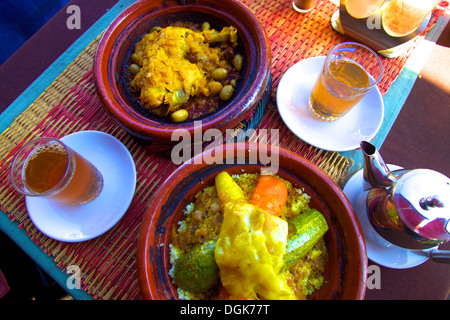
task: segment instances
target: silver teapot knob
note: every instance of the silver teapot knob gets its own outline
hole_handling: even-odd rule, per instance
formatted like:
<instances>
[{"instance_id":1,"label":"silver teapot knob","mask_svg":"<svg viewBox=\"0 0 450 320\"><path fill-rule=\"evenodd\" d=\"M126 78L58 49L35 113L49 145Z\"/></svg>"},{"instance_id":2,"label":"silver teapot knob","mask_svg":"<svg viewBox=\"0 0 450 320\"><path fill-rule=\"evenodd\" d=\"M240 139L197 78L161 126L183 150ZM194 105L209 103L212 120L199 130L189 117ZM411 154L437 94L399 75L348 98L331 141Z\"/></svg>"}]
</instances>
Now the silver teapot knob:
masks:
<instances>
[{"instance_id":1,"label":"silver teapot knob","mask_svg":"<svg viewBox=\"0 0 450 320\"><path fill-rule=\"evenodd\" d=\"M450 179L440 173L426 169L416 169L408 172L401 176L394 188L393 196L394 204L400 219L404 224L414 235L414 239L422 244L427 243L435 245L450 241Z\"/></svg>"},{"instance_id":2,"label":"silver teapot knob","mask_svg":"<svg viewBox=\"0 0 450 320\"><path fill-rule=\"evenodd\" d=\"M425 210L429 210L432 208L437 208L435 207L442 208L444 207L444 203L441 201L439 196L438 195L434 195L436 196L425 197L420 200L420 204L421 208Z\"/></svg>"}]
</instances>

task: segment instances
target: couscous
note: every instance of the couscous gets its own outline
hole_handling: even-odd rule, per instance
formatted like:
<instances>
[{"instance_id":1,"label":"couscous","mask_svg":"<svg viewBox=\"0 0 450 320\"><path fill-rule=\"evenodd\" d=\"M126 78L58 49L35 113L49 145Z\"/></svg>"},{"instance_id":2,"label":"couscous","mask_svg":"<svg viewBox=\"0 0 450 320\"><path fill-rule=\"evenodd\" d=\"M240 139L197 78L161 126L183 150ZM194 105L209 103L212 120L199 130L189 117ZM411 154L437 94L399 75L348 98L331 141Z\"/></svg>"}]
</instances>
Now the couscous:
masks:
<instances>
[{"instance_id":1,"label":"couscous","mask_svg":"<svg viewBox=\"0 0 450 320\"><path fill-rule=\"evenodd\" d=\"M293 240L301 228L306 228L309 224L302 224L298 229L294 222L313 215L322 216L310 208L309 203L310 197L301 189L282 179L268 181L259 200L254 194L262 192L254 190L261 186L262 175L256 174L243 174L230 176L226 173L219 173L228 176L237 191L228 193L229 181L225 188L219 185L216 176L216 185L207 187L196 195L196 200L185 209L185 219L173 228L170 258L171 267L170 274L176 287L180 299L304 299L324 284L323 274L328 255L322 235L327 229L326 222L322 222L321 232L315 241L301 248L304 252L299 260L295 256L300 251L290 252L291 247L300 246ZM274 182L281 182L280 191L273 187ZM188 285L184 285L182 280L185 276L189 278ZM316 225L311 230L319 229Z\"/></svg>"}]
</instances>

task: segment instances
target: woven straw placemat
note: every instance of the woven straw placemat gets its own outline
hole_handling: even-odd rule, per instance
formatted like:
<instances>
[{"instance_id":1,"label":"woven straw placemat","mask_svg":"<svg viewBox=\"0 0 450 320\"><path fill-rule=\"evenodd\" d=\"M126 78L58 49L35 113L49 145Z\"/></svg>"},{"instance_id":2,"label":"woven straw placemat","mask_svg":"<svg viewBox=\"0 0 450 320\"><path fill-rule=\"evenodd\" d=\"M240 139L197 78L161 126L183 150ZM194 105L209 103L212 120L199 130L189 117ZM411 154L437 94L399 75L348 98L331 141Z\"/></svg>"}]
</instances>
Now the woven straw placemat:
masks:
<instances>
[{"instance_id":1,"label":"woven straw placemat","mask_svg":"<svg viewBox=\"0 0 450 320\"><path fill-rule=\"evenodd\" d=\"M177 167L171 160L149 152L134 140L110 118L103 108L94 88L92 69L93 57L100 34L0 136L0 207L12 221L17 221L36 245L40 249L53 259L63 273L69 265L78 265L82 274L82 289L97 299L141 299L138 281L135 256L141 220L153 192ZM99 130L115 136L128 148L136 164L137 178L136 193L128 210L120 221L106 233L94 239L78 243L67 243L54 240L44 235L34 226L27 213L24 198L13 189L9 180L9 168L15 153L22 145L38 136L49 136L59 138L71 133L85 130ZM330 17L337 7L327 1L322 1L319 6L307 15L301 15L292 10L290 1L243 1L259 19L269 35L273 54L272 69L273 83L272 98L275 97L276 88L283 73L293 64L302 59L325 54L334 44L350 40L330 28ZM282 121L272 100L267 107L258 129L251 137L249 141L270 141L270 128L279 129L279 145L305 157L319 166L337 182L344 176L349 166L349 160L335 152L325 151L311 146L294 136ZM386 73L379 87L383 95L399 73L409 54L384 61Z\"/></svg>"}]
</instances>

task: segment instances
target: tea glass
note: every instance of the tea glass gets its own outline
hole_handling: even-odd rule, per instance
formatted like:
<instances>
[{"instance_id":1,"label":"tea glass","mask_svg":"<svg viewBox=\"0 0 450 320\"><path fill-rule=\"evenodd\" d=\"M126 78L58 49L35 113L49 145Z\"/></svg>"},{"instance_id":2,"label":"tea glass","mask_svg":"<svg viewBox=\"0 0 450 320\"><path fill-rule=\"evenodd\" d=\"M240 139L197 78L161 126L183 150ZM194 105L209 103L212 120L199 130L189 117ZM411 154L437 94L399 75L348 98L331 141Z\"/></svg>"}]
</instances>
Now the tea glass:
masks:
<instances>
[{"instance_id":1,"label":"tea glass","mask_svg":"<svg viewBox=\"0 0 450 320\"><path fill-rule=\"evenodd\" d=\"M310 11L311 10L317 5L319 1L317 0L294 0L293 2L293 6L294 10L301 13L305 13Z\"/></svg>"},{"instance_id":2,"label":"tea glass","mask_svg":"<svg viewBox=\"0 0 450 320\"><path fill-rule=\"evenodd\" d=\"M60 140L52 138L38 138L29 142L18 151L11 166L10 174L11 182L17 191L27 196L36 197L42 197L71 204L82 204L87 203L95 199L100 194L103 187L103 177L99 170L91 163L75 151L66 145Z\"/></svg>"},{"instance_id":3,"label":"tea glass","mask_svg":"<svg viewBox=\"0 0 450 320\"><path fill-rule=\"evenodd\" d=\"M361 19L369 17L371 15L381 8L385 2L385 0L344 0L346 1L341 0L340 3L345 5L346 10L348 14L357 19Z\"/></svg>"},{"instance_id":4,"label":"tea glass","mask_svg":"<svg viewBox=\"0 0 450 320\"><path fill-rule=\"evenodd\" d=\"M346 42L335 46L329 52L326 57L322 70L317 79L312 91L309 101L309 108L312 114L317 118L324 121L333 121L338 119L348 112L371 90L379 83L383 75L383 65L378 55L373 50L366 46L358 43L350 42Z\"/></svg>"},{"instance_id":5,"label":"tea glass","mask_svg":"<svg viewBox=\"0 0 450 320\"><path fill-rule=\"evenodd\" d=\"M393 37L400 37L405 36L413 32L421 25L424 20L437 5L440 0L391 0L383 13L382 22L383 28L387 34Z\"/></svg>"}]
</instances>

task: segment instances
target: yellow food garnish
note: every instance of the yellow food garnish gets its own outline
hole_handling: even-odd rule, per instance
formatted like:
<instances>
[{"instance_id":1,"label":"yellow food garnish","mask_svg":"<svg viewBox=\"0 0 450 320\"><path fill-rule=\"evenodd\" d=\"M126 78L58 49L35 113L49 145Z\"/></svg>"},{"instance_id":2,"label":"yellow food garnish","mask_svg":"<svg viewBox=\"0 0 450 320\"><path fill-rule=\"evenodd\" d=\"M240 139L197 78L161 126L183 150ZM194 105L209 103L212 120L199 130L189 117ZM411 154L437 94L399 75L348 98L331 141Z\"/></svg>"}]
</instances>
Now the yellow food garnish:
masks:
<instances>
[{"instance_id":1,"label":"yellow food garnish","mask_svg":"<svg viewBox=\"0 0 450 320\"><path fill-rule=\"evenodd\" d=\"M286 221L267 213L253 205L247 203L229 202L224 205L224 215L223 222L215 250L215 259L220 271L220 278L223 286L233 299L267 299L271 300L282 299L296 299L294 292L288 285L285 273L278 274L283 265L283 256L286 246L288 231L288 226Z\"/></svg>"}]
</instances>

